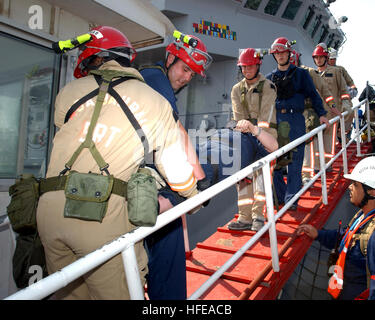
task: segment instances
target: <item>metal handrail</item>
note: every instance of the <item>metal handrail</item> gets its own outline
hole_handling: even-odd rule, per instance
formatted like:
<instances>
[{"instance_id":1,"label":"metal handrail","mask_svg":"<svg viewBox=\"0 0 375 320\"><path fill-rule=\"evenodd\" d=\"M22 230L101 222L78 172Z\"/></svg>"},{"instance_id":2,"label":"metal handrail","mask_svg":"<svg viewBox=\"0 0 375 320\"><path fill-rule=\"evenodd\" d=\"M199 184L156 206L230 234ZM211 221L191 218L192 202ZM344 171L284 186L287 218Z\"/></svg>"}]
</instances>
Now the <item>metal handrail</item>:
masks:
<instances>
[{"instance_id":1,"label":"metal handrail","mask_svg":"<svg viewBox=\"0 0 375 320\"><path fill-rule=\"evenodd\" d=\"M158 217L154 227L140 227L122 236L43 279L25 288L6 298L6 300L41 299L53 293L121 252L131 299L145 299L140 279L134 248L134 244L176 219L180 217L246 177L257 170L262 169L265 189L268 222L230 259L203 284L189 299L197 299L249 248L268 230L270 234L272 265L275 272L279 271L276 228L275 223L292 204L318 177L322 175L322 187L323 201L327 202L325 174L326 166L322 152L320 154L321 169L318 175L289 201L276 215L274 214L270 170L270 162L276 159L317 134L320 152L323 146L322 132L326 127L325 123L310 132L232 175L193 197L172 208ZM344 127L344 116L349 113L345 111L340 115L330 120L330 124L341 120L341 127ZM358 125L358 108L366 102L367 113L369 109L369 105L367 99L354 107L356 120ZM368 127L368 134L370 138L370 128L367 123L361 131L356 124L356 137ZM341 152L346 161L346 153L342 151L347 148L345 135L342 135L343 145ZM329 166L337 158L337 156L330 161ZM353 142L352 138L348 145Z\"/></svg>"}]
</instances>

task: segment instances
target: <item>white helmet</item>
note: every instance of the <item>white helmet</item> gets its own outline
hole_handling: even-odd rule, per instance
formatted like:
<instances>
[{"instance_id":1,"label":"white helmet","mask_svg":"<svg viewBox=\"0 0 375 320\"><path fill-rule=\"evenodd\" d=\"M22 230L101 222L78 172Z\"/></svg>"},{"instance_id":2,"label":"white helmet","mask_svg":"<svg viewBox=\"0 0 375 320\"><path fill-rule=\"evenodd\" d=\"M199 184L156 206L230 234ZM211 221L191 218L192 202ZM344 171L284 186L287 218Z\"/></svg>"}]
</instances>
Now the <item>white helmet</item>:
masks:
<instances>
[{"instance_id":1,"label":"white helmet","mask_svg":"<svg viewBox=\"0 0 375 320\"><path fill-rule=\"evenodd\" d=\"M330 59L337 59L338 55L338 53L336 49L332 48L328 48L329 58Z\"/></svg>"},{"instance_id":2,"label":"white helmet","mask_svg":"<svg viewBox=\"0 0 375 320\"><path fill-rule=\"evenodd\" d=\"M344 178L352 180L357 181L373 189L375 189L375 156L371 156L363 159L356 165L351 174L344 174Z\"/></svg>"}]
</instances>

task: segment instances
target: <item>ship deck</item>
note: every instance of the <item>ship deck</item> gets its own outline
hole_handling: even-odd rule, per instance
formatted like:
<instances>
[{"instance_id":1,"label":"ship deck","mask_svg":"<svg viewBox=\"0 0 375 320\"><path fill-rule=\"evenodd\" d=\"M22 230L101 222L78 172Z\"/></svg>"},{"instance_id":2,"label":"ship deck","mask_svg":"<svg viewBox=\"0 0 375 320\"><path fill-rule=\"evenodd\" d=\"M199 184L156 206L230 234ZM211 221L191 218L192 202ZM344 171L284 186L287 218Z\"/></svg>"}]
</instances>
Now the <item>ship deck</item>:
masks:
<instances>
[{"instance_id":1,"label":"ship deck","mask_svg":"<svg viewBox=\"0 0 375 320\"><path fill-rule=\"evenodd\" d=\"M280 266L280 272L274 272L272 267L269 235L267 231L254 246L245 252L243 256L231 267L199 298L203 300L236 300L240 299L261 300L273 300L277 298L280 291L310 247L312 240L305 235L297 236L296 229L300 224L307 223L314 225L318 229L322 228L343 196L350 182L343 177L343 171L342 158L340 157L334 162L331 172L327 172L327 182L328 204L324 206L321 195L321 183L320 178L300 197L298 211L289 210L277 221L276 225ZM227 228L228 224L238 218L236 213L232 219L224 225L217 228L216 232L202 242L197 243L196 247L187 254L187 290L188 298L193 293L240 248L255 235L255 231L234 231ZM349 173L361 159L356 156L356 147L353 143L347 150ZM361 149L362 154L368 153L371 148L371 144L362 144Z\"/></svg>"}]
</instances>

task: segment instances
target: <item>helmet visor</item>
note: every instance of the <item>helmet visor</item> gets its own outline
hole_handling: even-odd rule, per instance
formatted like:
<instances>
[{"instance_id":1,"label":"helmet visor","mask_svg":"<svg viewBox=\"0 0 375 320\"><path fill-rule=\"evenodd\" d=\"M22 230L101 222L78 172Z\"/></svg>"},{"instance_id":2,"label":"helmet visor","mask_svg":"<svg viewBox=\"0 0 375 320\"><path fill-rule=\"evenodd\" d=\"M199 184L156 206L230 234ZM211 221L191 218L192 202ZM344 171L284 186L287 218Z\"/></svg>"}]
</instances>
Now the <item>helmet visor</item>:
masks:
<instances>
[{"instance_id":1,"label":"helmet visor","mask_svg":"<svg viewBox=\"0 0 375 320\"><path fill-rule=\"evenodd\" d=\"M211 56L207 53L197 48L190 47L192 46L186 47L183 43L179 41L175 41L176 47L181 48L186 51L186 52L193 61L193 62L199 66L202 66L203 69L206 70L208 69L213 60ZM202 57L204 58L202 59L196 59L197 56Z\"/></svg>"},{"instance_id":2,"label":"helmet visor","mask_svg":"<svg viewBox=\"0 0 375 320\"><path fill-rule=\"evenodd\" d=\"M281 44L277 43L278 44L273 44L271 47L271 52L282 52L289 51L289 47L286 45Z\"/></svg>"}]
</instances>

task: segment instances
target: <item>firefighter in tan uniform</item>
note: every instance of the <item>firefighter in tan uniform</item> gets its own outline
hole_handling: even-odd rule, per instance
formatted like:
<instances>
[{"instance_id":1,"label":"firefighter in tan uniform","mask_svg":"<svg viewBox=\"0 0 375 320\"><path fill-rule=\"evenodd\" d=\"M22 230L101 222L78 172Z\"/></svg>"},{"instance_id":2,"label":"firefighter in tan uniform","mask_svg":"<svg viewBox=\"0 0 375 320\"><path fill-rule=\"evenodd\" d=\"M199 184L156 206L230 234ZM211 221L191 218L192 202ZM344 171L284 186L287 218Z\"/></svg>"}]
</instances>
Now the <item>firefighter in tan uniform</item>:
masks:
<instances>
[{"instance_id":1,"label":"firefighter in tan uniform","mask_svg":"<svg viewBox=\"0 0 375 320\"><path fill-rule=\"evenodd\" d=\"M267 79L259 72L261 63L261 53L251 48L247 48L241 52L238 63L245 78L232 87L231 96L234 120L237 121L237 129L243 132L248 132L248 128L256 125L276 139L277 138L276 121L275 101L276 97L276 89L273 83ZM259 170L253 174L252 180L245 179L237 184L239 215L238 220L229 224L228 228L232 230L249 230L258 231L264 224L265 217L263 213L265 202L265 195L261 170ZM259 132L255 132L256 137Z\"/></svg>"},{"instance_id":2,"label":"firefighter in tan uniform","mask_svg":"<svg viewBox=\"0 0 375 320\"><path fill-rule=\"evenodd\" d=\"M336 64L337 59L338 55L337 50L332 48L328 48L329 54L328 64L332 66L335 66L341 70L346 83L347 87L349 87L349 92L352 98L356 97L358 93L358 90L354 82L354 81L345 68L345 67Z\"/></svg>"},{"instance_id":3,"label":"firefighter in tan uniform","mask_svg":"<svg viewBox=\"0 0 375 320\"><path fill-rule=\"evenodd\" d=\"M293 50L291 55L290 62L308 71L313 81L315 87L322 99L324 108L327 112L326 118L329 120L340 114L340 113L335 106L333 97L326 82L320 77L319 72L314 69L300 64L300 55L297 51ZM304 184L309 182L313 175L315 170L320 170L319 159L315 155L315 150L318 150L317 138L315 137L310 143L306 142L303 166L302 171L302 181ZM311 99L307 98L305 101L305 109L304 114L306 121L306 132L308 132L320 125L318 117L313 109ZM331 128L325 130L331 130Z\"/></svg>"},{"instance_id":4,"label":"firefighter in tan uniform","mask_svg":"<svg viewBox=\"0 0 375 320\"><path fill-rule=\"evenodd\" d=\"M74 74L78 79L71 82L62 89L56 98L55 111L55 125L59 129L54 139L50 162L48 168L47 177L57 176L85 137L92 115L96 99L92 98L80 106L64 124L67 112L74 103L98 87L95 77L86 74L92 68L124 71L133 76L142 80L141 75L129 65L135 57L135 51L126 37L119 30L109 27L97 27L91 31L92 40L86 43L78 59L78 63ZM126 199L116 194L110 194L107 211L101 223L64 217L65 194L63 190L44 193L40 198L37 215L38 230L45 250L48 272L53 273L135 228L129 221ZM164 98L141 81L136 79L131 79L114 86L115 90L125 102L143 130L149 143L150 149L155 151L155 163L157 168L172 188L184 197L190 197L198 193L192 167L187 161L177 124L174 119L170 105ZM115 178L128 181L131 175L137 171L144 158L143 145L133 126L114 98L107 93L92 138L101 155L109 165L108 170ZM119 254L98 267L90 271L58 292L56 298L67 299L130 299L121 255ZM83 173L91 172L99 173L98 165L89 151L84 148L71 169ZM135 250L142 283L144 284L147 271L147 257L142 241L135 244Z\"/></svg>"},{"instance_id":5,"label":"firefighter in tan uniform","mask_svg":"<svg viewBox=\"0 0 375 320\"><path fill-rule=\"evenodd\" d=\"M352 99L356 97L358 93L358 90L354 82L354 81L345 68L345 67L336 64L336 62L338 55L337 50L332 48L328 48L329 54L328 64L332 66L334 66L340 69L345 80L347 88L351 98ZM351 127L354 116L354 113L351 113L347 118L345 122L345 128L347 133L351 131Z\"/></svg>"},{"instance_id":6,"label":"firefighter in tan uniform","mask_svg":"<svg viewBox=\"0 0 375 320\"><path fill-rule=\"evenodd\" d=\"M327 62L328 58L328 50L325 43L319 43L316 47L312 55L314 61L318 68L317 69L320 75L326 82L332 94L334 103L335 103L337 109L341 112L347 111L351 112L351 106L350 95L347 89L345 80L339 68L330 66ZM338 121L323 132L323 136L325 151L325 161L327 162L335 155L335 146L337 139L337 135ZM334 116L332 113L328 116Z\"/></svg>"}]
</instances>

